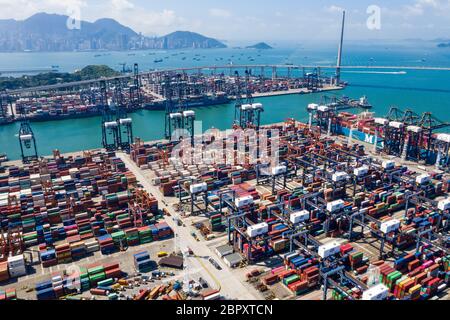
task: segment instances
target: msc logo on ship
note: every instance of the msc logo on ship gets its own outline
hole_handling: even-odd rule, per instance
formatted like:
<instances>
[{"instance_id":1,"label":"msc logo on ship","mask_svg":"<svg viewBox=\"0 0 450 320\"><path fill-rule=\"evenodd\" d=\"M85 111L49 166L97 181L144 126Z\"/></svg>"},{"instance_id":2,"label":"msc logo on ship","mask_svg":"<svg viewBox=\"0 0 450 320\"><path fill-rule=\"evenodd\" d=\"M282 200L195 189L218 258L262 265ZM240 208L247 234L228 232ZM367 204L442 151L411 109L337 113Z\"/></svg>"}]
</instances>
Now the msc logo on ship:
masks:
<instances>
[{"instance_id":1,"label":"msc logo on ship","mask_svg":"<svg viewBox=\"0 0 450 320\"><path fill-rule=\"evenodd\" d=\"M367 134L365 134L365 138L364 142L372 144L374 144L374 136Z\"/></svg>"},{"instance_id":2,"label":"msc logo on ship","mask_svg":"<svg viewBox=\"0 0 450 320\"><path fill-rule=\"evenodd\" d=\"M383 141L375 140L376 137L372 135L368 134L365 134L364 142L371 144L373 144L377 143L377 147L381 147L382 148L384 147L384 143Z\"/></svg>"}]
</instances>

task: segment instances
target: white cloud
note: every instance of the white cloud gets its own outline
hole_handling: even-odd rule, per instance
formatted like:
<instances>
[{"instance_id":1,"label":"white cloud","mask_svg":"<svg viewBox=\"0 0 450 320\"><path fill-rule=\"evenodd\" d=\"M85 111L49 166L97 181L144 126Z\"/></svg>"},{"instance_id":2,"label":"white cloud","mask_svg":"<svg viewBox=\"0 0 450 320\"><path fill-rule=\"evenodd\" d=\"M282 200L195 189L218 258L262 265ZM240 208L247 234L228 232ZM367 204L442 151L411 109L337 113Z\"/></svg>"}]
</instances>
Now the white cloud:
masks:
<instances>
[{"instance_id":1,"label":"white cloud","mask_svg":"<svg viewBox=\"0 0 450 320\"><path fill-rule=\"evenodd\" d=\"M423 16L427 10L431 10L434 14L439 14L446 11L450 9L450 0L415 0L412 4L403 6L397 10L388 10L386 11L392 15L400 16L404 18L413 18L419 16Z\"/></svg>"},{"instance_id":2,"label":"white cloud","mask_svg":"<svg viewBox=\"0 0 450 320\"><path fill-rule=\"evenodd\" d=\"M339 13L345 10L344 8L334 5L330 5L330 6L325 7L325 9L327 12L334 13L339 12Z\"/></svg>"},{"instance_id":3,"label":"white cloud","mask_svg":"<svg viewBox=\"0 0 450 320\"><path fill-rule=\"evenodd\" d=\"M144 34L164 34L170 31L174 31L177 29L190 29L191 26L191 22L182 17L178 16L174 10L165 9L161 11L149 11L137 6L124 11L122 10L111 10L103 15L114 19L138 32L142 32Z\"/></svg>"},{"instance_id":4,"label":"white cloud","mask_svg":"<svg viewBox=\"0 0 450 320\"><path fill-rule=\"evenodd\" d=\"M17 0L13 1L7 0L0 0L0 7L2 8L0 11L0 19L24 19L36 13L41 12L64 14L67 14L69 9L76 8L84 9L88 6L87 1L81 0Z\"/></svg>"},{"instance_id":5,"label":"white cloud","mask_svg":"<svg viewBox=\"0 0 450 320\"><path fill-rule=\"evenodd\" d=\"M227 18L231 17L231 12L227 10L218 8L213 8L209 10L209 14L214 17Z\"/></svg>"},{"instance_id":6,"label":"white cloud","mask_svg":"<svg viewBox=\"0 0 450 320\"><path fill-rule=\"evenodd\" d=\"M135 7L133 3L127 0L112 0L112 6L113 6L115 10L127 10L132 9Z\"/></svg>"}]
</instances>

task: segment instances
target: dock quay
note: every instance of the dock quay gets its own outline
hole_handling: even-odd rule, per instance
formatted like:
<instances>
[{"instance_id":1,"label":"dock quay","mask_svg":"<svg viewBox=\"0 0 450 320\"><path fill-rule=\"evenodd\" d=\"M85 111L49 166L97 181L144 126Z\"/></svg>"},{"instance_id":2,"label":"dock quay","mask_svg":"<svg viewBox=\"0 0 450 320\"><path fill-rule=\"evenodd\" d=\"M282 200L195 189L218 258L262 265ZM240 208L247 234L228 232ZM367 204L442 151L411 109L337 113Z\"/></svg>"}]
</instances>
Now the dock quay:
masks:
<instances>
[{"instance_id":1,"label":"dock quay","mask_svg":"<svg viewBox=\"0 0 450 320\"><path fill-rule=\"evenodd\" d=\"M177 100L193 108L228 103L236 98L236 84L240 83L241 90L251 90L255 98L291 94L304 94L315 92L343 89L341 85L334 84L333 80L321 75L317 68L301 70L290 66L258 66L215 67L213 74L210 67L191 69L175 69L145 72L140 72L137 63L132 74L107 79L105 78L86 81L7 91L0 93L0 125L24 120L37 121L46 121L98 116L102 114L105 105L121 105L130 113L141 109L158 110L164 109L168 98ZM260 69L260 74L244 74L256 69ZM268 77L266 69L272 69L272 75ZM171 86L170 91L165 87L169 82Z\"/></svg>"}]
</instances>

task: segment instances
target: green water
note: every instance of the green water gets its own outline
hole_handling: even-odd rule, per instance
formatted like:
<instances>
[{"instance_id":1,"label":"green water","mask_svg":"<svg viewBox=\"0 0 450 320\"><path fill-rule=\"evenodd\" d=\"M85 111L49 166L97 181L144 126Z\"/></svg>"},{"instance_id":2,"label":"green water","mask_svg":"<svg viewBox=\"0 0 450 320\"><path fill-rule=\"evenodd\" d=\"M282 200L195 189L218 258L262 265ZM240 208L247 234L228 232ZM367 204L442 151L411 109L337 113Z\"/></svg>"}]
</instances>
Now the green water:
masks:
<instances>
[{"instance_id":1,"label":"green water","mask_svg":"<svg viewBox=\"0 0 450 320\"><path fill-rule=\"evenodd\" d=\"M405 70L407 74L383 74L343 72L342 78L349 82L350 86L333 94L346 95L355 99L365 94L374 107L374 111L381 116L387 113L390 106L397 106L403 109L410 108L419 114L430 110L436 117L445 121L450 121L450 71L415 71ZM0 68L14 65L26 67L44 67L42 61L47 59L60 65L65 70L72 70L97 61L117 68L118 61L128 59L130 63L137 60L146 68L151 68L153 59L160 56L170 56L169 60L159 67L217 64L216 59L245 59L251 55L257 59L254 63L283 63L287 61L297 64L308 63L331 64L335 58L334 46L326 47L274 50L263 52L230 49L206 51L202 50L185 52L185 56L192 57L199 53L206 56L203 61L181 60L181 56L171 56L170 52L148 56L144 53L138 53L134 56L129 56L125 53L112 53L99 59L93 58L94 53L10 54L0 54ZM68 152L96 148L101 146L101 136L100 117L48 122L31 123L37 140L39 155L51 154L52 150L58 149L62 152ZM450 66L450 49L437 49L429 44L421 46L406 44L399 46L389 45L389 51L385 45L375 46L350 46L345 53L344 63L348 65L358 65L371 63L381 65L409 65ZM281 96L255 99L264 104L265 110L261 120L265 124L283 121L291 116L302 121L307 121L306 107L309 102L320 102L321 94ZM161 139L164 131L164 113L160 111L140 111L133 114L134 135L145 140ZM221 129L231 128L234 115L234 105L232 104L195 109L197 121L201 119L203 130L213 127ZM5 153L12 159L17 159L21 156L17 135L19 124L16 123L0 127L0 154Z\"/></svg>"},{"instance_id":2,"label":"green water","mask_svg":"<svg viewBox=\"0 0 450 320\"><path fill-rule=\"evenodd\" d=\"M36 137L39 154L51 154L52 150L58 149L62 152L67 152L97 148L101 146L101 117L32 123L32 127ZM266 110L262 118L263 124L282 121L290 117L306 120L304 109L314 95L306 96L295 95L291 96L270 97L255 100L264 103ZM162 138L164 131L164 112L142 110L132 114L134 135L148 141ZM234 115L234 104L196 108L196 118L202 121L203 130L213 127L221 129L231 128ZM17 136L20 124L17 123L5 126L0 126L0 153L6 153L12 159L18 159L20 155L20 148ZM315 95L318 100L320 95ZM2 148L7 145L7 149Z\"/></svg>"}]
</instances>

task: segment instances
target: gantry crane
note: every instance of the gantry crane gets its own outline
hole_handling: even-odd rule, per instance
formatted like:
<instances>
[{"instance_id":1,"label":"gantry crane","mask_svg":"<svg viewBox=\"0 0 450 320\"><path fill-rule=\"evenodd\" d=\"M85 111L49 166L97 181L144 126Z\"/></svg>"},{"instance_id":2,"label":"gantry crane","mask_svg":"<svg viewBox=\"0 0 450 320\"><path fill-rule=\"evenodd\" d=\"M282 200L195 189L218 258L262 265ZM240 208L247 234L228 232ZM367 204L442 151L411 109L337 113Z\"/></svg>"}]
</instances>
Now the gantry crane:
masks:
<instances>
[{"instance_id":1,"label":"gantry crane","mask_svg":"<svg viewBox=\"0 0 450 320\"><path fill-rule=\"evenodd\" d=\"M115 109L114 102L110 105L108 101L107 87L106 81L100 81L100 106L102 114L102 143L103 147L108 151L116 151L120 143L119 140L119 127L118 123L116 119L116 113Z\"/></svg>"},{"instance_id":2,"label":"gantry crane","mask_svg":"<svg viewBox=\"0 0 450 320\"><path fill-rule=\"evenodd\" d=\"M18 136L20 145L22 161L24 163L29 163L38 159L38 154L35 135L32 129L29 121L26 117L23 109L21 113L20 127Z\"/></svg>"}]
</instances>

